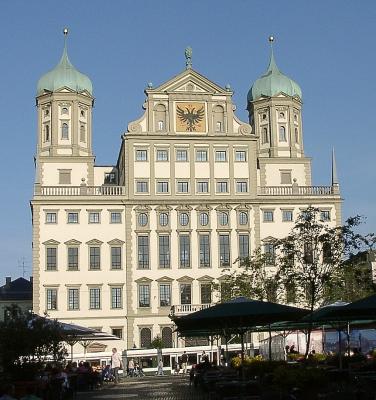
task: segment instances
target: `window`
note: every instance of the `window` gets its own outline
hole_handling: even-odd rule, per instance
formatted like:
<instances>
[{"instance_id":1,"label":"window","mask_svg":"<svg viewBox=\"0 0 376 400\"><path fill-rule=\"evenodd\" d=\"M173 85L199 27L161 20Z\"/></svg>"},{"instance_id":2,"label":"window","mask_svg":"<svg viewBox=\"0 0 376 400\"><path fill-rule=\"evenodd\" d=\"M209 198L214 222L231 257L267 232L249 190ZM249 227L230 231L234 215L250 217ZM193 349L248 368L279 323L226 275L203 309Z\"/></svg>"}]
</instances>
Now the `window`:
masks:
<instances>
[{"instance_id":1,"label":"window","mask_svg":"<svg viewBox=\"0 0 376 400\"><path fill-rule=\"evenodd\" d=\"M279 129L279 141L284 142L288 141L287 140L286 135L286 128L284 126L280 126Z\"/></svg>"},{"instance_id":2,"label":"window","mask_svg":"<svg viewBox=\"0 0 376 400\"><path fill-rule=\"evenodd\" d=\"M201 304L210 304L212 301L212 296L211 294L212 290L212 286L210 283L200 284L200 292Z\"/></svg>"},{"instance_id":3,"label":"window","mask_svg":"<svg viewBox=\"0 0 376 400\"><path fill-rule=\"evenodd\" d=\"M320 217L322 221L330 221L331 219L330 211L328 210L321 210L320 213Z\"/></svg>"},{"instance_id":4,"label":"window","mask_svg":"<svg viewBox=\"0 0 376 400\"><path fill-rule=\"evenodd\" d=\"M78 310L79 308L79 289L77 288L68 288L68 310Z\"/></svg>"},{"instance_id":5,"label":"window","mask_svg":"<svg viewBox=\"0 0 376 400\"><path fill-rule=\"evenodd\" d=\"M160 306L163 307L167 306L171 306L171 285L169 284L160 284L159 288L160 300Z\"/></svg>"},{"instance_id":6,"label":"window","mask_svg":"<svg viewBox=\"0 0 376 400\"><path fill-rule=\"evenodd\" d=\"M219 235L219 249L220 263L220 267L226 267L230 266L230 238L228 234L224 235Z\"/></svg>"},{"instance_id":7,"label":"window","mask_svg":"<svg viewBox=\"0 0 376 400\"><path fill-rule=\"evenodd\" d=\"M100 257L100 247L96 246L94 246L89 248L89 269L92 270L99 270L101 266Z\"/></svg>"},{"instance_id":8,"label":"window","mask_svg":"<svg viewBox=\"0 0 376 400\"><path fill-rule=\"evenodd\" d=\"M106 172L104 175L104 183L107 184L116 184L116 174L113 172Z\"/></svg>"},{"instance_id":9,"label":"window","mask_svg":"<svg viewBox=\"0 0 376 400\"><path fill-rule=\"evenodd\" d=\"M49 116L49 112L50 114L49 109L45 109L44 111L44 115L45 117Z\"/></svg>"},{"instance_id":10,"label":"window","mask_svg":"<svg viewBox=\"0 0 376 400\"><path fill-rule=\"evenodd\" d=\"M187 283L183 284L180 284L180 300L182 305L187 304L191 304L191 284Z\"/></svg>"},{"instance_id":11,"label":"window","mask_svg":"<svg viewBox=\"0 0 376 400\"><path fill-rule=\"evenodd\" d=\"M209 191L209 183L206 181L198 181L197 184L197 193L208 193Z\"/></svg>"},{"instance_id":12,"label":"window","mask_svg":"<svg viewBox=\"0 0 376 400\"><path fill-rule=\"evenodd\" d=\"M225 150L219 150L221 151L216 151L215 154L215 161L218 162L226 162L227 158L227 154Z\"/></svg>"},{"instance_id":13,"label":"window","mask_svg":"<svg viewBox=\"0 0 376 400\"><path fill-rule=\"evenodd\" d=\"M285 222L292 222L293 220L293 211L291 210L282 210L282 221Z\"/></svg>"},{"instance_id":14,"label":"window","mask_svg":"<svg viewBox=\"0 0 376 400\"><path fill-rule=\"evenodd\" d=\"M122 267L122 248L119 246L112 246L111 249L111 269L121 269Z\"/></svg>"},{"instance_id":15,"label":"window","mask_svg":"<svg viewBox=\"0 0 376 400\"><path fill-rule=\"evenodd\" d=\"M159 120L157 124L157 131L163 131L164 129L164 121L160 120Z\"/></svg>"},{"instance_id":16,"label":"window","mask_svg":"<svg viewBox=\"0 0 376 400\"><path fill-rule=\"evenodd\" d=\"M173 332L171 328L169 327L163 327L162 330L162 335L161 340L162 338L162 344L163 348L172 348L173 346Z\"/></svg>"},{"instance_id":17,"label":"window","mask_svg":"<svg viewBox=\"0 0 376 400\"><path fill-rule=\"evenodd\" d=\"M59 184L71 184L71 170L59 170Z\"/></svg>"},{"instance_id":18,"label":"window","mask_svg":"<svg viewBox=\"0 0 376 400\"><path fill-rule=\"evenodd\" d=\"M120 287L111 287L111 308L114 309L120 309L123 307L122 294L122 288Z\"/></svg>"},{"instance_id":19,"label":"window","mask_svg":"<svg viewBox=\"0 0 376 400\"><path fill-rule=\"evenodd\" d=\"M100 309L101 307L101 289L99 288L90 288L89 291L89 308L92 309Z\"/></svg>"},{"instance_id":20,"label":"window","mask_svg":"<svg viewBox=\"0 0 376 400\"><path fill-rule=\"evenodd\" d=\"M168 193L169 191L169 185L167 181L158 181L157 184L157 193Z\"/></svg>"},{"instance_id":21,"label":"window","mask_svg":"<svg viewBox=\"0 0 376 400\"><path fill-rule=\"evenodd\" d=\"M64 107L63 107L61 111L62 116L63 115L65 115L69 114L68 108Z\"/></svg>"},{"instance_id":22,"label":"window","mask_svg":"<svg viewBox=\"0 0 376 400\"><path fill-rule=\"evenodd\" d=\"M200 248L199 259L199 266L202 267L210 267L210 238L209 234L200 234L199 237L199 244Z\"/></svg>"},{"instance_id":23,"label":"window","mask_svg":"<svg viewBox=\"0 0 376 400\"><path fill-rule=\"evenodd\" d=\"M57 213L55 212L47 212L46 215L46 223L49 224L56 224L57 222Z\"/></svg>"},{"instance_id":24,"label":"window","mask_svg":"<svg viewBox=\"0 0 376 400\"><path fill-rule=\"evenodd\" d=\"M186 181L178 181L177 184L177 189L178 193L188 193L189 189L188 182Z\"/></svg>"},{"instance_id":25,"label":"window","mask_svg":"<svg viewBox=\"0 0 376 400\"><path fill-rule=\"evenodd\" d=\"M238 217L239 225L247 225L248 223L248 213L244 211L240 211L242 212L239 212Z\"/></svg>"},{"instance_id":26,"label":"window","mask_svg":"<svg viewBox=\"0 0 376 400\"><path fill-rule=\"evenodd\" d=\"M151 343L151 329L149 328L142 328L140 331L140 347L142 348L146 348L150 347Z\"/></svg>"},{"instance_id":27,"label":"window","mask_svg":"<svg viewBox=\"0 0 376 400\"><path fill-rule=\"evenodd\" d=\"M228 225L229 219L229 214L227 212L223 212L222 211L218 212L218 217L219 225L222 226Z\"/></svg>"},{"instance_id":28,"label":"window","mask_svg":"<svg viewBox=\"0 0 376 400\"><path fill-rule=\"evenodd\" d=\"M147 236L138 236L138 268L143 269L148 269L149 267L149 237Z\"/></svg>"},{"instance_id":29,"label":"window","mask_svg":"<svg viewBox=\"0 0 376 400\"><path fill-rule=\"evenodd\" d=\"M139 287L139 307L150 307L150 285L148 284L140 284Z\"/></svg>"},{"instance_id":30,"label":"window","mask_svg":"<svg viewBox=\"0 0 376 400\"><path fill-rule=\"evenodd\" d=\"M119 338L120 339L124 338L123 337L123 329L121 328L112 328L112 335L113 335Z\"/></svg>"},{"instance_id":31,"label":"window","mask_svg":"<svg viewBox=\"0 0 376 400\"><path fill-rule=\"evenodd\" d=\"M295 303L296 301L296 292L295 283L292 281L285 283L285 293L286 303Z\"/></svg>"},{"instance_id":32,"label":"window","mask_svg":"<svg viewBox=\"0 0 376 400\"><path fill-rule=\"evenodd\" d=\"M147 150L136 150L136 161L147 161Z\"/></svg>"},{"instance_id":33,"label":"window","mask_svg":"<svg viewBox=\"0 0 376 400\"><path fill-rule=\"evenodd\" d=\"M120 223L122 222L121 213L122 212L111 212L110 215L110 223Z\"/></svg>"},{"instance_id":34,"label":"window","mask_svg":"<svg viewBox=\"0 0 376 400\"><path fill-rule=\"evenodd\" d=\"M50 134L49 125L45 125L44 128L45 137L44 135L44 141L47 142L50 140Z\"/></svg>"},{"instance_id":35,"label":"window","mask_svg":"<svg viewBox=\"0 0 376 400\"><path fill-rule=\"evenodd\" d=\"M46 289L46 306L47 310L57 310L57 289L53 288L55 289Z\"/></svg>"},{"instance_id":36,"label":"window","mask_svg":"<svg viewBox=\"0 0 376 400\"><path fill-rule=\"evenodd\" d=\"M332 251L331 244L328 242L324 242L322 246L323 262L324 263L330 263L333 261L332 258Z\"/></svg>"},{"instance_id":37,"label":"window","mask_svg":"<svg viewBox=\"0 0 376 400\"><path fill-rule=\"evenodd\" d=\"M196 153L196 161L199 162L207 162L208 160L208 155L207 150L197 150Z\"/></svg>"},{"instance_id":38,"label":"window","mask_svg":"<svg viewBox=\"0 0 376 400\"><path fill-rule=\"evenodd\" d=\"M207 213L200 213L199 219L200 223L200 225L205 226L207 226L209 222L209 214Z\"/></svg>"},{"instance_id":39,"label":"window","mask_svg":"<svg viewBox=\"0 0 376 400\"><path fill-rule=\"evenodd\" d=\"M187 162L188 160L188 154L187 150L177 150L176 153L176 161L183 162Z\"/></svg>"},{"instance_id":40,"label":"window","mask_svg":"<svg viewBox=\"0 0 376 400\"><path fill-rule=\"evenodd\" d=\"M154 111L155 131L157 132L162 132L166 130L166 106L163 104L158 104L154 107Z\"/></svg>"},{"instance_id":41,"label":"window","mask_svg":"<svg viewBox=\"0 0 376 400\"><path fill-rule=\"evenodd\" d=\"M189 215L186 213L180 213L179 218L179 222L181 226L187 226L189 223Z\"/></svg>"},{"instance_id":42,"label":"window","mask_svg":"<svg viewBox=\"0 0 376 400\"><path fill-rule=\"evenodd\" d=\"M182 268L190 268L190 236L186 234L179 235L179 267Z\"/></svg>"},{"instance_id":43,"label":"window","mask_svg":"<svg viewBox=\"0 0 376 400\"><path fill-rule=\"evenodd\" d=\"M262 143L264 143L264 144L269 142L269 140L268 129L264 127L262 130Z\"/></svg>"},{"instance_id":44,"label":"window","mask_svg":"<svg viewBox=\"0 0 376 400\"><path fill-rule=\"evenodd\" d=\"M285 118L285 114L282 112L280 112L279 115L280 118L284 119Z\"/></svg>"},{"instance_id":45,"label":"window","mask_svg":"<svg viewBox=\"0 0 376 400\"><path fill-rule=\"evenodd\" d=\"M247 193L248 191L248 186L247 181L237 181L236 184L236 192L239 193Z\"/></svg>"},{"instance_id":46,"label":"window","mask_svg":"<svg viewBox=\"0 0 376 400\"><path fill-rule=\"evenodd\" d=\"M215 132L222 132L222 123L221 121L217 121L215 127Z\"/></svg>"},{"instance_id":47,"label":"window","mask_svg":"<svg viewBox=\"0 0 376 400\"><path fill-rule=\"evenodd\" d=\"M235 161L240 162L245 162L246 160L246 151L242 150L239 150L235 151Z\"/></svg>"},{"instance_id":48,"label":"window","mask_svg":"<svg viewBox=\"0 0 376 400\"><path fill-rule=\"evenodd\" d=\"M270 265L274 265L275 263L275 246L271 243L268 243L264 244L264 250L265 260L266 264Z\"/></svg>"},{"instance_id":49,"label":"window","mask_svg":"<svg viewBox=\"0 0 376 400\"><path fill-rule=\"evenodd\" d=\"M90 224L96 224L100 223L100 213L98 212L89 212L89 216L88 220Z\"/></svg>"},{"instance_id":50,"label":"window","mask_svg":"<svg viewBox=\"0 0 376 400\"><path fill-rule=\"evenodd\" d=\"M84 118L85 116L85 111L83 110L80 111L80 116Z\"/></svg>"},{"instance_id":51,"label":"window","mask_svg":"<svg viewBox=\"0 0 376 400\"><path fill-rule=\"evenodd\" d=\"M157 150L156 159L158 161L168 161L168 150Z\"/></svg>"},{"instance_id":52,"label":"window","mask_svg":"<svg viewBox=\"0 0 376 400\"><path fill-rule=\"evenodd\" d=\"M46 250L46 269L49 271L56 270L57 268L57 248L55 247L47 247Z\"/></svg>"},{"instance_id":53,"label":"window","mask_svg":"<svg viewBox=\"0 0 376 400\"><path fill-rule=\"evenodd\" d=\"M167 235L160 235L159 238L159 267L162 268L170 268L170 237Z\"/></svg>"},{"instance_id":54,"label":"window","mask_svg":"<svg viewBox=\"0 0 376 400\"><path fill-rule=\"evenodd\" d=\"M146 181L137 181L136 184L136 192L139 193L148 193L149 191L148 186L148 182Z\"/></svg>"},{"instance_id":55,"label":"window","mask_svg":"<svg viewBox=\"0 0 376 400\"><path fill-rule=\"evenodd\" d=\"M273 222L274 218L274 214L273 210L264 210L263 213L263 221L266 222Z\"/></svg>"},{"instance_id":56,"label":"window","mask_svg":"<svg viewBox=\"0 0 376 400\"><path fill-rule=\"evenodd\" d=\"M217 182L216 187L217 193L227 193L228 191L228 182L226 181L219 181L221 182Z\"/></svg>"},{"instance_id":57,"label":"window","mask_svg":"<svg viewBox=\"0 0 376 400\"><path fill-rule=\"evenodd\" d=\"M79 222L78 213L79 212L68 212L67 217L67 223L72 224L74 223L75 224Z\"/></svg>"},{"instance_id":58,"label":"window","mask_svg":"<svg viewBox=\"0 0 376 400\"><path fill-rule=\"evenodd\" d=\"M169 215L166 213L160 213L159 216L159 224L162 226L167 226L169 222Z\"/></svg>"},{"instance_id":59,"label":"window","mask_svg":"<svg viewBox=\"0 0 376 400\"><path fill-rule=\"evenodd\" d=\"M148 223L148 215L145 213L140 213L138 216L138 222L139 226L145 227Z\"/></svg>"},{"instance_id":60,"label":"window","mask_svg":"<svg viewBox=\"0 0 376 400\"><path fill-rule=\"evenodd\" d=\"M82 142L86 142L86 129L84 124L81 124L80 127L80 141Z\"/></svg>"},{"instance_id":61,"label":"window","mask_svg":"<svg viewBox=\"0 0 376 400\"><path fill-rule=\"evenodd\" d=\"M239 234L239 258L242 259L249 257L250 253L249 248L249 235L247 234Z\"/></svg>"},{"instance_id":62,"label":"window","mask_svg":"<svg viewBox=\"0 0 376 400\"><path fill-rule=\"evenodd\" d=\"M305 243L304 244L304 262L307 264L313 264L314 260L314 252L312 244L313 243L307 242Z\"/></svg>"},{"instance_id":63,"label":"window","mask_svg":"<svg viewBox=\"0 0 376 400\"><path fill-rule=\"evenodd\" d=\"M299 141L299 133L298 128L295 128L295 140L297 144Z\"/></svg>"},{"instance_id":64,"label":"window","mask_svg":"<svg viewBox=\"0 0 376 400\"><path fill-rule=\"evenodd\" d=\"M281 184L290 184L292 183L291 178L291 171L280 171L281 180Z\"/></svg>"},{"instance_id":65,"label":"window","mask_svg":"<svg viewBox=\"0 0 376 400\"><path fill-rule=\"evenodd\" d=\"M262 120L266 120L267 116L265 113L263 114L262 115Z\"/></svg>"},{"instance_id":66,"label":"window","mask_svg":"<svg viewBox=\"0 0 376 400\"><path fill-rule=\"evenodd\" d=\"M68 270L78 270L78 255L79 251L78 247L68 247Z\"/></svg>"},{"instance_id":67,"label":"window","mask_svg":"<svg viewBox=\"0 0 376 400\"><path fill-rule=\"evenodd\" d=\"M66 140L70 139L69 138L69 128L67 123L63 123L61 127L61 139Z\"/></svg>"}]
</instances>

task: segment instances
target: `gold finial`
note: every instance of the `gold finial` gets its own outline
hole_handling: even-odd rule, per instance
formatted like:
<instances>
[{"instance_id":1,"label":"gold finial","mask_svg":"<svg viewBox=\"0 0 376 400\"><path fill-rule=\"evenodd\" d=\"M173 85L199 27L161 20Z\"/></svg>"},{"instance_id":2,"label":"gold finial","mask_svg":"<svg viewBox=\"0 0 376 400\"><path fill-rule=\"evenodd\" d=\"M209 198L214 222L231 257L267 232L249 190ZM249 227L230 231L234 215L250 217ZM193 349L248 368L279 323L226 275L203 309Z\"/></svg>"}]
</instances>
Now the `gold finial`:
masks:
<instances>
[{"instance_id":1,"label":"gold finial","mask_svg":"<svg viewBox=\"0 0 376 400\"><path fill-rule=\"evenodd\" d=\"M272 36L269 36L269 39L268 39L271 45L274 41L274 36L270 35Z\"/></svg>"},{"instance_id":2,"label":"gold finial","mask_svg":"<svg viewBox=\"0 0 376 400\"><path fill-rule=\"evenodd\" d=\"M69 35L68 34L68 28L65 27L63 30L64 37L65 36Z\"/></svg>"}]
</instances>

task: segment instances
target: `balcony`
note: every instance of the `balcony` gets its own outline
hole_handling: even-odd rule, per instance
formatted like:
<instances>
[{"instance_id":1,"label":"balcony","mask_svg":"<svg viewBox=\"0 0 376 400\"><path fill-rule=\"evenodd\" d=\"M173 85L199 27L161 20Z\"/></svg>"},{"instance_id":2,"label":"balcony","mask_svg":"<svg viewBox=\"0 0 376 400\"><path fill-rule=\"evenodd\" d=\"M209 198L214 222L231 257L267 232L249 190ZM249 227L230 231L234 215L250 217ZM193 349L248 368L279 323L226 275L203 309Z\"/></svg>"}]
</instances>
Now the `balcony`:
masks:
<instances>
[{"instance_id":1,"label":"balcony","mask_svg":"<svg viewBox=\"0 0 376 400\"><path fill-rule=\"evenodd\" d=\"M84 185L76 186L41 186L36 184L34 190L34 195L49 196L123 196L125 193L125 186L88 186Z\"/></svg>"},{"instance_id":2,"label":"balcony","mask_svg":"<svg viewBox=\"0 0 376 400\"><path fill-rule=\"evenodd\" d=\"M261 196L326 196L339 195L339 189L338 185L330 186L298 186L296 183L291 186L268 186L258 187L258 191L257 194Z\"/></svg>"},{"instance_id":3,"label":"balcony","mask_svg":"<svg viewBox=\"0 0 376 400\"><path fill-rule=\"evenodd\" d=\"M208 308L216 304L212 303L209 303L207 304L200 304L196 305L192 304L187 304L173 305L171 308L171 316L177 316L177 317L189 314L198 311Z\"/></svg>"}]
</instances>

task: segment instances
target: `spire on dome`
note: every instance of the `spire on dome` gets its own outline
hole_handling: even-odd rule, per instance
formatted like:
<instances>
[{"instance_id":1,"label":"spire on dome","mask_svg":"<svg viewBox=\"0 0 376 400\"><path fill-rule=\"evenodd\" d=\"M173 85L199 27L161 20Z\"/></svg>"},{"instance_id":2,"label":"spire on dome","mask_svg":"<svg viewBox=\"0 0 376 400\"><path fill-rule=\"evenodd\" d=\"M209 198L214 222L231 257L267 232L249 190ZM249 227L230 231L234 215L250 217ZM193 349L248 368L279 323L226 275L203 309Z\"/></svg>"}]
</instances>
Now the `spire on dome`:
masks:
<instances>
[{"instance_id":1,"label":"spire on dome","mask_svg":"<svg viewBox=\"0 0 376 400\"><path fill-rule=\"evenodd\" d=\"M275 72L279 72L278 66L276 64L274 54L273 46L274 38L273 36L269 36L269 40L270 46L271 51L269 64L267 70L267 72L271 72L271 73Z\"/></svg>"}]
</instances>

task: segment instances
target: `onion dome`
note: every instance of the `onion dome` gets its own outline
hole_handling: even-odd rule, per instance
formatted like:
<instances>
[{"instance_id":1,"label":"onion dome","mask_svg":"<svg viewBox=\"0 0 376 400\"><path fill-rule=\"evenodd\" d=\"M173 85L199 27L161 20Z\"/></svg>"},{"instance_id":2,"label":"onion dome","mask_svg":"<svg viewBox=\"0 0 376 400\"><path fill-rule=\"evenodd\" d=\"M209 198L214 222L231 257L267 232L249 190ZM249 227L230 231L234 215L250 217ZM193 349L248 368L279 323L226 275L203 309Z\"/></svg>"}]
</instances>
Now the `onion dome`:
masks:
<instances>
[{"instance_id":1,"label":"onion dome","mask_svg":"<svg viewBox=\"0 0 376 400\"><path fill-rule=\"evenodd\" d=\"M56 67L41 77L38 82L37 87L37 97L46 90L52 92L63 87L67 87L77 92L88 91L91 95L93 91L92 83L88 76L85 75L78 71L70 62L67 51L66 40L65 41L64 50L60 60ZM65 28L64 32L65 38L68 32Z\"/></svg>"}]
</instances>

